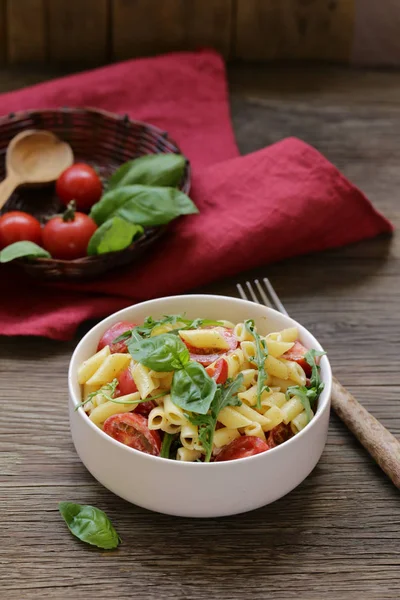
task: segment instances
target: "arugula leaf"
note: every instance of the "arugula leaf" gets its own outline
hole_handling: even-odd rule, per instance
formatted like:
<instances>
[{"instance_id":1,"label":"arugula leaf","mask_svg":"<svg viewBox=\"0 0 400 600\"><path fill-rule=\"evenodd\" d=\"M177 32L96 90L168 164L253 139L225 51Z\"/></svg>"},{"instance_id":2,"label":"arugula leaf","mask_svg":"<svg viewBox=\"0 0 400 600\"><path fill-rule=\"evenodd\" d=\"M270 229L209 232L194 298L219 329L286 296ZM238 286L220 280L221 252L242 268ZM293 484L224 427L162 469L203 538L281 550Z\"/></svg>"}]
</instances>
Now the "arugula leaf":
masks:
<instances>
[{"instance_id":1,"label":"arugula leaf","mask_svg":"<svg viewBox=\"0 0 400 600\"><path fill-rule=\"evenodd\" d=\"M170 453L172 442L177 438L176 434L164 433L164 437L162 443L160 454L161 458L170 458Z\"/></svg>"},{"instance_id":2,"label":"arugula leaf","mask_svg":"<svg viewBox=\"0 0 400 600\"><path fill-rule=\"evenodd\" d=\"M121 541L119 536L106 514L98 508L88 505L82 505L69 502L60 502L58 506L59 510L71 533L83 542L105 549L113 549L117 547Z\"/></svg>"},{"instance_id":3,"label":"arugula leaf","mask_svg":"<svg viewBox=\"0 0 400 600\"><path fill-rule=\"evenodd\" d=\"M36 244L32 242L28 241L20 241L9 245L3 249L0 253L0 263L6 263L19 258L51 258L51 254Z\"/></svg>"},{"instance_id":4,"label":"arugula leaf","mask_svg":"<svg viewBox=\"0 0 400 600\"><path fill-rule=\"evenodd\" d=\"M180 315L164 315L164 318L157 320L150 316L146 318L143 325L135 327L134 329L126 331L115 339L112 343L116 343L120 341L125 341L131 337L135 331L139 336L150 337L154 328L166 325L178 325L180 326L167 332L171 334L177 335L180 330L193 329L199 328L203 326L221 326L224 324L220 321L216 321L205 319L199 319L199 318L192 320L186 319Z\"/></svg>"},{"instance_id":5,"label":"arugula leaf","mask_svg":"<svg viewBox=\"0 0 400 600\"><path fill-rule=\"evenodd\" d=\"M184 193L173 187L153 187L141 185L133 185L129 186L118 187L105 193L99 201L91 209L90 215L99 226L113 216L117 216L125 220L144 227L152 227L166 224L181 215L195 214L199 212L192 200Z\"/></svg>"},{"instance_id":6,"label":"arugula leaf","mask_svg":"<svg viewBox=\"0 0 400 600\"><path fill-rule=\"evenodd\" d=\"M104 384L99 390L90 393L86 399L75 407L75 411L79 409L80 407L84 406L94 398L95 396L100 395L104 397L108 401L113 400L113 396L119 383L117 378L114 378L110 383Z\"/></svg>"},{"instance_id":7,"label":"arugula leaf","mask_svg":"<svg viewBox=\"0 0 400 600\"><path fill-rule=\"evenodd\" d=\"M144 339L141 338L132 340L128 345L128 349L133 359L142 364L155 371L164 372L182 369L190 362L190 355L188 350L184 343L176 336L169 334L164 334Z\"/></svg>"},{"instance_id":8,"label":"arugula leaf","mask_svg":"<svg viewBox=\"0 0 400 600\"><path fill-rule=\"evenodd\" d=\"M171 391L171 399L174 404L185 410L202 414L207 414L214 397L217 387L215 380L210 377L202 365L193 361L188 363L181 369L175 371L172 382ZM150 339L156 339L164 336L158 336Z\"/></svg>"},{"instance_id":9,"label":"arugula leaf","mask_svg":"<svg viewBox=\"0 0 400 600\"><path fill-rule=\"evenodd\" d=\"M310 380L310 386L316 388L321 393L323 388L323 384L320 377L320 366L316 364L315 358L325 355L326 353L322 351L314 350L316 349L311 349L306 353L304 357L307 362L312 368L312 374Z\"/></svg>"},{"instance_id":10,"label":"arugula leaf","mask_svg":"<svg viewBox=\"0 0 400 600\"><path fill-rule=\"evenodd\" d=\"M257 408L261 408L261 398L264 391L269 391L269 387L265 384L268 376L265 367L265 361L268 356L268 349L266 345L265 340L260 337L256 330L254 320L246 320L244 323L246 329L253 337L255 341L256 355L254 361L258 369L257 386Z\"/></svg>"},{"instance_id":11,"label":"arugula leaf","mask_svg":"<svg viewBox=\"0 0 400 600\"><path fill-rule=\"evenodd\" d=\"M314 397L314 389L309 389L304 386L289 386L286 392L286 398L288 399L295 396L300 400L306 412L308 422L310 422L312 417L311 412L311 401L314 402L317 396Z\"/></svg>"},{"instance_id":12,"label":"arugula leaf","mask_svg":"<svg viewBox=\"0 0 400 600\"><path fill-rule=\"evenodd\" d=\"M118 187L126 186L134 184L139 184L151 186L162 186L177 187L180 183L183 177L186 164L186 160L184 156L177 154L168 153L164 154L153 154L140 157L127 162L120 167L110 178L107 185L108 190L114 189Z\"/></svg>"},{"instance_id":13,"label":"arugula leaf","mask_svg":"<svg viewBox=\"0 0 400 600\"><path fill-rule=\"evenodd\" d=\"M240 406L242 403L237 394L243 382L243 375L240 373L233 381L227 382L223 385L219 385L211 404L209 413L205 415L198 414L189 416L190 423L199 426L199 438L206 452L205 458L205 462L209 462L211 457L213 446L213 440L219 413L227 406Z\"/></svg>"},{"instance_id":14,"label":"arugula leaf","mask_svg":"<svg viewBox=\"0 0 400 600\"><path fill-rule=\"evenodd\" d=\"M302 386L290 386L286 392L286 396L288 399L293 396L298 397L302 403L307 415L308 421L309 423L312 417L311 412L311 408L319 397L324 388L324 384L320 377L320 367L315 363L315 358L326 354L327 353L311 349L304 356L306 361L312 368L312 374L310 380L310 387Z\"/></svg>"},{"instance_id":15,"label":"arugula leaf","mask_svg":"<svg viewBox=\"0 0 400 600\"><path fill-rule=\"evenodd\" d=\"M113 217L103 223L94 233L90 239L87 249L87 255L96 255L123 250L131 245L132 241L143 233L143 227L134 224L118 217Z\"/></svg>"}]
</instances>

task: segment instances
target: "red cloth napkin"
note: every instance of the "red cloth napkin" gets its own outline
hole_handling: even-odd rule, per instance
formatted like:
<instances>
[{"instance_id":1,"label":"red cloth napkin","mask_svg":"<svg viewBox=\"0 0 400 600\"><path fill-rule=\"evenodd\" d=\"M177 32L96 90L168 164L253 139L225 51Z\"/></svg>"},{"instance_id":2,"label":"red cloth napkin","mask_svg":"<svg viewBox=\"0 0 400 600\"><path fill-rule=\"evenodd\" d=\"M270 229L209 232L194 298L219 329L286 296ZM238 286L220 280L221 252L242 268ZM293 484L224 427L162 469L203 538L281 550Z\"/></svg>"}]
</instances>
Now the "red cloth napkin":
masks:
<instances>
[{"instance_id":1,"label":"red cloth napkin","mask_svg":"<svg viewBox=\"0 0 400 600\"><path fill-rule=\"evenodd\" d=\"M66 78L0 97L0 112L35 107L66 105L92 105L120 112L127 112L133 117L146 120L168 130L189 158L194 168L192 195L201 213L179 219L143 262L108 274L93 282L69 284L39 284L17 274L12 266L2 265L0 275L8 284L7 296L3 295L0 308L0 333L8 335L40 335L63 340L71 338L79 324L86 319L101 317L140 300L186 291L196 286L275 260L350 243L392 230L391 224L375 210L362 193L345 179L336 168L314 149L297 139L289 138L262 150L243 157L238 157L229 119L224 68L219 56L211 52L177 54L129 62Z\"/></svg>"}]
</instances>

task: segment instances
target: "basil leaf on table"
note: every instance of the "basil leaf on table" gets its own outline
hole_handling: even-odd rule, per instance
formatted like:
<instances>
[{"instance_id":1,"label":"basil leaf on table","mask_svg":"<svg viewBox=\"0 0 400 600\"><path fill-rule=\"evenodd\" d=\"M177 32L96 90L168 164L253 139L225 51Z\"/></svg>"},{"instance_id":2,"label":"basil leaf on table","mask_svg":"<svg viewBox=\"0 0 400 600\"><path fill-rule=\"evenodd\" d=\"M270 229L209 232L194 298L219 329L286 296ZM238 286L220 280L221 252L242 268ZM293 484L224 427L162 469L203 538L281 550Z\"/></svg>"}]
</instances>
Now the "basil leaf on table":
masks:
<instances>
[{"instance_id":1,"label":"basil leaf on table","mask_svg":"<svg viewBox=\"0 0 400 600\"><path fill-rule=\"evenodd\" d=\"M166 372L174 370L183 369L190 360L190 355L188 350L184 343L176 336L169 334L160 335L144 339L135 339L128 344L128 350L134 360L155 371L162 372Z\"/></svg>"},{"instance_id":2,"label":"basil leaf on table","mask_svg":"<svg viewBox=\"0 0 400 600\"><path fill-rule=\"evenodd\" d=\"M92 207L90 215L99 226L112 216L118 216L126 220L145 227L164 225L181 215L195 214L199 212L192 200L184 193L172 187L153 187L138 185L120 187L109 191Z\"/></svg>"},{"instance_id":3,"label":"basil leaf on table","mask_svg":"<svg viewBox=\"0 0 400 600\"><path fill-rule=\"evenodd\" d=\"M98 508L88 505L82 505L69 502L60 502L58 506L61 514L72 534L84 542L105 549L113 549L117 547L121 541L119 536L106 514Z\"/></svg>"},{"instance_id":4,"label":"basil leaf on table","mask_svg":"<svg viewBox=\"0 0 400 600\"><path fill-rule=\"evenodd\" d=\"M87 250L88 255L95 255L118 251L122 250L129 247L136 235L143 233L143 228L139 225L134 224L118 217L113 217L102 224L93 234L89 242Z\"/></svg>"},{"instance_id":5,"label":"basil leaf on table","mask_svg":"<svg viewBox=\"0 0 400 600\"><path fill-rule=\"evenodd\" d=\"M180 183L183 177L186 163L185 157L178 154L167 153L165 154L155 154L143 156L132 160L122 165L110 178L108 182L107 189L109 190L124 186L135 184L139 184L153 186L158 186L177 187Z\"/></svg>"},{"instance_id":6,"label":"basil leaf on table","mask_svg":"<svg viewBox=\"0 0 400 600\"><path fill-rule=\"evenodd\" d=\"M176 371L173 376L171 391L171 399L173 403L183 409L205 415L208 411L213 400L217 389L217 385L214 379L209 376L202 365L194 361L186 364L184 368Z\"/></svg>"},{"instance_id":7,"label":"basil leaf on table","mask_svg":"<svg viewBox=\"0 0 400 600\"><path fill-rule=\"evenodd\" d=\"M35 258L33 257L42 258L51 258L51 254L36 244L32 242L28 241L20 241L9 245L3 249L0 253L0 263L6 263L19 258Z\"/></svg>"}]
</instances>

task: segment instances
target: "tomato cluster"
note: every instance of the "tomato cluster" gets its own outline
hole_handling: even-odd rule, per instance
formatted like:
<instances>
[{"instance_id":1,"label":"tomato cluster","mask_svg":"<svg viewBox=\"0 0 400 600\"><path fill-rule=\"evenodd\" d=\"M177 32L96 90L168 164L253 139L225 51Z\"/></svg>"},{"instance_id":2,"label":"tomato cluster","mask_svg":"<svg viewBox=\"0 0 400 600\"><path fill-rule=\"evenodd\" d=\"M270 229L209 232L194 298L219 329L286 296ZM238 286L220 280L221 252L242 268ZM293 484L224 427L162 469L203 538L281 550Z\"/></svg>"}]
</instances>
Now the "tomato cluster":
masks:
<instances>
[{"instance_id":1,"label":"tomato cluster","mask_svg":"<svg viewBox=\"0 0 400 600\"><path fill-rule=\"evenodd\" d=\"M39 221L30 214L20 211L11 211L0 217L0 249L19 241L30 241L46 249L53 258L71 260L86 256L88 243L97 227L94 221L84 212L76 212L76 208L82 211L87 211L100 199L102 192L102 183L95 170L87 164L77 163L68 168L61 174L56 183L56 191L59 198L67 208L63 215L58 215L52 218L42 227Z\"/></svg>"}]
</instances>

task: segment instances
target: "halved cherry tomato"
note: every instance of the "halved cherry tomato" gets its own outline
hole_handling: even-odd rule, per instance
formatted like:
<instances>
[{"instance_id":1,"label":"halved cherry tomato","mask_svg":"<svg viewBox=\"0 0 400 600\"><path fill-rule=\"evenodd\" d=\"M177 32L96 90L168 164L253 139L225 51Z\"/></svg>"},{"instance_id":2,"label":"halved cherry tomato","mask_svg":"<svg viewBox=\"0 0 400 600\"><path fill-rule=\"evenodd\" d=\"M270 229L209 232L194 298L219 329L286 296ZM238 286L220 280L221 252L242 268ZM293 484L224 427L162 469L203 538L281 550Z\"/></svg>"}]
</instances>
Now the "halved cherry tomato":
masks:
<instances>
[{"instance_id":1,"label":"halved cherry tomato","mask_svg":"<svg viewBox=\"0 0 400 600\"><path fill-rule=\"evenodd\" d=\"M191 360L198 362L204 366L207 366L216 361L223 355L231 351L235 350L238 345L238 341L232 330L227 328L221 327L214 328L219 331L227 341L229 345L229 350L221 350L220 352L216 352L212 349L202 348L196 348L186 343L186 345L190 353Z\"/></svg>"},{"instance_id":2,"label":"halved cherry tomato","mask_svg":"<svg viewBox=\"0 0 400 600\"><path fill-rule=\"evenodd\" d=\"M156 407L157 405L155 401L149 400L145 402L143 402L138 404L136 410L135 408L135 413L138 414L142 415L147 418L152 409Z\"/></svg>"},{"instance_id":3,"label":"halved cherry tomato","mask_svg":"<svg viewBox=\"0 0 400 600\"><path fill-rule=\"evenodd\" d=\"M116 389L117 396L121 395L122 396L134 393L138 391L137 387L133 379L131 370L129 366L119 374L118 379L118 385Z\"/></svg>"},{"instance_id":4,"label":"halved cherry tomato","mask_svg":"<svg viewBox=\"0 0 400 600\"><path fill-rule=\"evenodd\" d=\"M144 416L133 413L125 413L111 416L104 422L104 431L113 438L125 445L145 453L157 456L160 454L161 444L161 439L159 433L148 429L147 420Z\"/></svg>"},{"instance_id":5,"label":"halved cherry tomato","mask_svg":"<svg viewBox=\"0 0 400 600\"><path fill-rule=\"evenodd\" d=\"M224 447L218 455L216 456L215 461L226 461L249 457L266 451L270 449L270 446L263 440L257 437L249 436L242 436L237 438Z\"/></svg>"},{"instance_id":6,"label":"halved cherry tomato","mask_svg":"<svg viewBox=\"0 0 400 600\"><path fill-rule=\"evenodd\" d=\"M100 198L102 194L102 184L100 179L95 170L89 165L82 163L76 163L64 171L57 180L56 185L56 193L66 206L71 200L75 200L78 210L88 211Z\"/></svg>"},{"instance_id":7,"label":"halved cherry tomato","mask_svg":"<svg viewBox=\"0 0 400 600\"><path fill-rule=\"evenodd\" d=\"M293 436L290 426L282 423L275 427L269 432L267 440L268 445L272 448L281 444L289 439Z\"/></svg>"},{"instance_id":8,"label":"halved cherry tomato","mask_svg":"<svg viewBox=\"0 0 400 600\"><path fill-rule=\"evenodd\" d=\"M98 344L97 351L101 350L101 349L109 344L111 353L121 353L128 352L127 346L125 341L115 342L113 341L124 333L130 330L136 326L134 323L126 321L120 321L111 326L103 335L100 340Z\"/></svg>"},{"instance_id":9,"label":"halved cherry tomato","mask_svg":"<svg viewBox=\"0 0 400 600\"><path fill-rule=\"evenodd\" d=\"M76 212L72 202L62 216L56 216L50 219L43 228L42 235L44 248L50 253L52 257L65 260L72 260L86 256L89 241L93 234L97 229L96 223L87 215L80 212Z\"/></svg>"},{"instance_id":10,"label":"halved cherry tomato","mask_svg":"<svg viewBox=\"0 0 400 600\"><path fill-rule=\"evenodd\" d=\"M291 349L282 355L282 358L291 361L297 362L303 369L306 375L306 376L310 376L312 372L311 366L307 362L304 357L308 350L298 341L296 341Z\"/></svg>"},{"instance_id":11,"label":"halved cherry tomato","mask_svg":"<svg viewBox=\"0 0 400 600\"><path fill-rule=\"evenodd\" d=\"M133 378L132 373L130 367L128 367L123 371L122 371L118 377L118 385L115 392L117 396L121 396L137 392L138 390ZM138 403L135 409L135 414L139 414L147 417L153 408L157 406L156 401L149 400L145 402Z\"/></svg>"},{"instance_id":12,"label":"halved cherry tomato","mask_svg":"<svg viewBox=\"0 0 400 600\"><path fill-rule=\"evenodd\" d=\"M30 214L20 211L11 211L0 217L0 249L19 241L31 241L41 246L42 240L42 230L39 221Z\"/></svg>"},{"instance_id":13,"label":"halved cherry tomato","mask_svg":"<svg viewBox=\"0 0 400 600\"><path fill-rule=\"evenodd\" d=\"M215 380L217 384L221 384L225 383L228 377L228 362L223 358L219 358L215 363L210 365L206 367L206 371L210 377L211 377Z\"/></svg>"}]
</instances>

